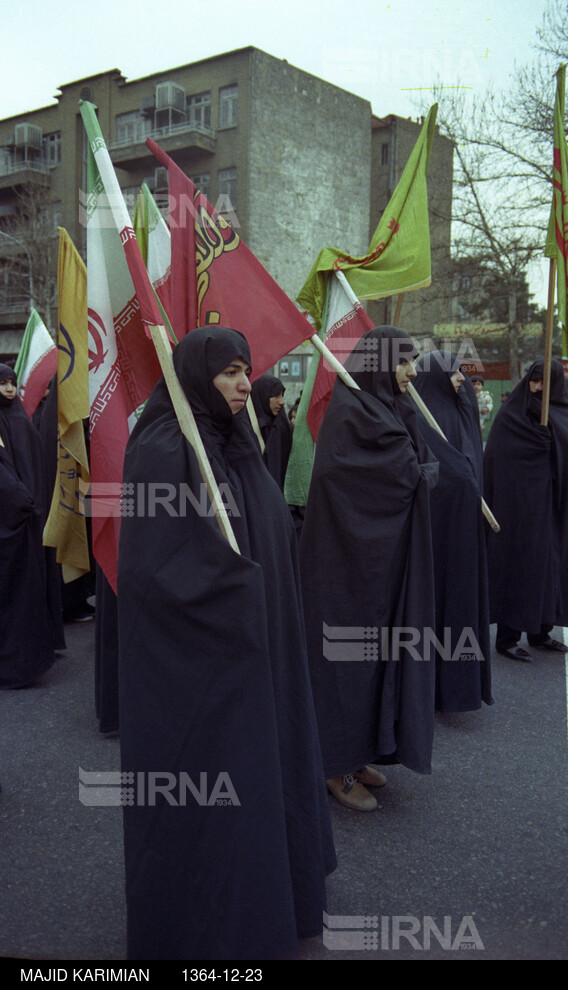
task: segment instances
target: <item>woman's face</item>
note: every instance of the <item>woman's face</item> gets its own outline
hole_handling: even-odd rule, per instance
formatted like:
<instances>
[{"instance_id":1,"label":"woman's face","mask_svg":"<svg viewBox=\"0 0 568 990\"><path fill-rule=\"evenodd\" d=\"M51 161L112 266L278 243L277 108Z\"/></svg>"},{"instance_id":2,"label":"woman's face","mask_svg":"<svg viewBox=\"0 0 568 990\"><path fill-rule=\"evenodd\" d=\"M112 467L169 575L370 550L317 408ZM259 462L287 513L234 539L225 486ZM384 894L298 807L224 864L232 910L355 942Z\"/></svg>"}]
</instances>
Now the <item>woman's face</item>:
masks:
<instances>
[{"instance_id":1,"label":"woman's face","mask_svg":"<svg viewBox=\"0 0 568 990\"><path fill-rule=\"evenodd\" d=\"M251 390L251 385L249 379L251 368L246 362L239 358L235 358L229 365L213 378L212 382L225 398L230 407L233 414L239 412L244 406Z\"/></svg>"},{"instance_id":2,"label":"woman's face","mask_svg":"<svg viewBox=\"0 0 568 990\"><path fill-rule=\"evenodd\" d=\"M15 382L11 379L3 379L0 383L0 394L6 398L11 400L15 398L17 394L17 387Z\"/></svg>"},{"instance_id":3,"label":"woman's face","mask_svg":"<svg viewBox=\"0 0 568 990\"><path fill-rule=\"evenodd\" d=\"M274 417L277 416L280 411L284 405L284 392L281 392L276 395L269 398L269 403L271 412Z\"/></svg>"},{"instance_id":4,"label":"woman's face","mask_svg":"<svg viewBox=\"0 0 568 990\"><path fill-rule=\"evenodd\" d=\"M413 360L400 359L402 360L397 364L395 373L397 382L400 392L404 394L407 390L411 380L417 376L417 372Z\"/></svg>"}]
</instances>

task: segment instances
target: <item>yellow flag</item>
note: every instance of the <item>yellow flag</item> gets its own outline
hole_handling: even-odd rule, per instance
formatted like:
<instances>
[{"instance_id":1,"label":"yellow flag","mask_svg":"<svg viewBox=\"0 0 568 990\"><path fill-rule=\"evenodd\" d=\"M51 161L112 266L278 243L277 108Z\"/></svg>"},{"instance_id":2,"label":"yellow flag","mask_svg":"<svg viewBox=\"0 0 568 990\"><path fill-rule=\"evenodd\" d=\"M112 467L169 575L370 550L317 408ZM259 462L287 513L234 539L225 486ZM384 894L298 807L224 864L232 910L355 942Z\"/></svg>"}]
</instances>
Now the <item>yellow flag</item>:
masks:
<instances>
[{"instance_id":1,"label":"yellow flag","mask_svg":"<svg viewBox=\"0 0 568 990\"><path fill-rule=\"evenodd\" d=\"M87 286L86 267L67 232L59 227L58 283L58 361L57 378L58 400L58 474L49 515L44 532L44 545L57 547L57 561L62 564L63 578L66 583L79 577L90 570L89 550L84 509L84 496L90 482L90 477L83 422L89 415Z\"/></svg>"}]
</instances>

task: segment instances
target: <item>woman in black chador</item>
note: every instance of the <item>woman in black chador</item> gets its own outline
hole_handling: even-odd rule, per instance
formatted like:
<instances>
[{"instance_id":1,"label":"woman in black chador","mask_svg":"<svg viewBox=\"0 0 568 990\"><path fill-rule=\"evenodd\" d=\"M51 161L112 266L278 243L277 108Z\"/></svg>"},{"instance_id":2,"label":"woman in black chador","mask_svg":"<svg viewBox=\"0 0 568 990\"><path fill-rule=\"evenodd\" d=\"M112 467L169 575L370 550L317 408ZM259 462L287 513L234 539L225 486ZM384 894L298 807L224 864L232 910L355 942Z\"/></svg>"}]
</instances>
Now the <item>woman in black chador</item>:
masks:
<instances>
[{"instance_id":1,"label":"woman in black chador","mask_svg":"<svg viewBox=\"0 0 568 990\"><path fill-rule=\"evenodd\" d=\"M445 435L446 440L418 413L419 429L440 465L439 479L431 498L436 610L435 632L441 647L436 649L436 709L441 712L460 712L478 710L484 702L491 705L489 613L485 524L481 509L483 485L483 451L477 401L471 381L461 372L459 361L449 352L431 351L418 362L415 387Z\"/></svg>"},{"instance_id":2,"label":"woman in black chador","mask_svg":"<svg viewBox=\"0 0 568 990\"><path fill-rule=\"evenodd\" d=\"M268 375L264 375L253 383L251 396L264 443L263 459L269 471L277 482L282 491L292 444L292 427L284 408L284 399L285 387L278 378Z\"/></svg>"},{"instance_id":3,"label":"woman in black chador","mask_svg":"<svg viewBox=\"0 0 568 990\"><path fill-rule=\"evenodd\" d=\"M562 363L553 359L551 365L551 381L548 426L540 425L544 368L542 360L534 362L497 413L488 438L484 457L485 497L501 528L501 533L488 535L488 556L491 621L498 624L496 642L498 652L512 659L530 662L531 654L518 644L523 630L532 648L563 653L567 647L549 636L553 627L568 625L568 401Z\"/></svg>"},{"instance_id":4,"label":"woman in black chador","mask_svg":"<svg viewBox=\"0 0 568 990\"><path fill-rule=\"evenodd\" d=\"M413 400L405 394L416 373L413 363L418 354L407 333L388 326L373 329L363 336L345 364L360 390L355 390L337 378L318 439L300 549L301 569L311 674L328 788L342 803L361 811L373 810L378 803L363 785L381 786L385 777L369 764L398 762L420 773L430 773L434 717L435 671L430 643L424 633L434 625L434 594L429 492L437 477L438 466L419 434Z\"/></svg>"},{"instance_id":5,"label":"woman in black chador","mask_svg":"<svg viewBox=\"0 0 568 990\"><path fill-rule=\"evenodd\" d=\"M250 351L243 335L220 327L192 330L174 350L174 368L191 406L222 497L228 509L240 553L233 550L221 532L206 498L194 451L182 435L163 379L157 384L131 436L126 453L124 479L137 494L137 511L122 520L118 575L120 682L120 731L123 771L144 787L124 813L129 958L253 960L294 956L298 939L322 932L326 874L336 866L310 686L297 577L295 532L285 499L263 464L244 406L249 394ZM156 773L164 792L153 797ZM161 486L162 501L151 496Z\"/></svg>"},{"instance_id":6,"label":"woman in black chador","mask_svg":"<svg viewBox=\"0 0 568 990\"><path fill-rule=\"evenodd\" d=\"M59 597L52 601L51 591L57 577L49 573L49 559L41 540L51 500L51 492L45 448L39 434L17 396L16 375L8 365L0 364L0 542L2 566L0 574L0 615L2 620L0 639L0 689L25 687L33 683L52 666L55 660L55 650L65 646Z\"/></svg>"}]
</instances>

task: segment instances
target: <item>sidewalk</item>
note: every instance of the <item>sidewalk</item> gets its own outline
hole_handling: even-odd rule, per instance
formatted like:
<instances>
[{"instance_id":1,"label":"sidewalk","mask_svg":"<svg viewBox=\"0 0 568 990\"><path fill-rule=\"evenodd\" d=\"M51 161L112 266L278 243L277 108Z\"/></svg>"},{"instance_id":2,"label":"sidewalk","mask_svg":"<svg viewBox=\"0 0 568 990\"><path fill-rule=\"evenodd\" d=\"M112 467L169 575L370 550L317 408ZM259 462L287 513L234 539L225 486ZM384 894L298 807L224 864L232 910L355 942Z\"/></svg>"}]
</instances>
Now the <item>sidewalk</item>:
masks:
<instances>
[{"instance_id":1,"label":"sidewalk","mask_svg":"<svg viewBox=\"0 0 568 990\"><path fill-rule=\"evenodd\" d=\"M477 712L437 717L432 776L422 777L400 767L387 767L388 785L378 793L379 811L360 815L330 799L339 866L328 882L329 929L323 938L308 940L300 946L300 960L469 959L548 960L567 959L566 933L568 929L566 668L563 656L535 652L535 663L523 664L493 655L493 705ZM94 712L93 623L66 625L67 650L37 688L0 693L0 780L0 957L50 961L103 960L108 964L125 959L125 913L123 885L121 809L117 807L86 807L79 799L79 771L118 771L120 741L101 737Z\"/></svg>"}]
</instances>

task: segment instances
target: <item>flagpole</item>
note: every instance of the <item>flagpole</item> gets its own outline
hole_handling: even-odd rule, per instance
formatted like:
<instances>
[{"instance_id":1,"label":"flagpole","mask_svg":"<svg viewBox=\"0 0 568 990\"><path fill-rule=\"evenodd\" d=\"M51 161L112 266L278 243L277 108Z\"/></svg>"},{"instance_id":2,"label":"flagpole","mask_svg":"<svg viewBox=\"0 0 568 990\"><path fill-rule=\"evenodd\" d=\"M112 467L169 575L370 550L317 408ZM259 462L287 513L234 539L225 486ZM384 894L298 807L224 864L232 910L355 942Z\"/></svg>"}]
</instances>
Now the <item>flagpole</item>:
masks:
<instances>
[{"instance_id":1,"label":"flagpole","mask_svg":"<svg viewBox=\"0 0 568 990\"><path fill-rule=\"evenodd\" d=\"M246 404L247 411L254 431L260 445L261 453L264 453L265 447L264 439L263 439L255 409L251 398Z\"/></svg>"},{"instance_id":2,"label":"flagpole","mask_svg":"<svg viewBox=\"0 0 568 990\"><path fill-rule=\"evenodd\" d=\"M189 402L180 384L174 367L172 351L166 329L163 325L152 325L149 329L177 419L182 433L194 449L202 478L204 482L221 531L235 552L240 553L237 542L214 476Z\"/></svg>"},{"instance_id":3,"label":"flagpole","mask_svg":"<svg viewBox=\"0 0 568 990\"><path fill-rule=\"evenodd\" d=\"M400 293L398 296L393 325L397 327L400 320L401 312L404 299L404 294Z\"/></svg>"},{"instance_id":4,"label":"flagpole","mask_svg":"<svg viewBox=\"0 0 568 990\"><path fill-rule=\"evenodd\" d=\"M423 414L430 426L436 430L446 442L448 442L446 437L442 430L411 382L409 382L408 391L416 404ZM482 512L493 530L496 532L500 532L500 526L483 498L481 498L481 506ZM346 292L354 304L358 301L342 270L335 273L340 280ZM397 313L399 318L404 294L400 294L398 299L397 308Z\"/></svg>"},{"instance_id":5,"label":"flagpole","mask_svg":"<svg viewBox=\"0 0 568 990\"><path fill-rule=\"evenodd\" d=\"M550 396L551 374L552 346L554 303L556 276L556 269L557 265L556 258L550 258L549 275L548 302L545 336L545 344L543 386L541 417L541 425L547 426L548 422Z\"/></svg>"},{"instance_id":6,"label":"flagpole","mask_svg":"<svg viewBox=\"0 0 568 990\"><path fill-rule=\"evenodd\" d=\"M234 551L240 553L237 542L206 453L190 404L179 382L173 363L172 351L165 326L157 323L152 326L147 319L146 324L150 333L181 431L194 450L202 479L205 484L220 529ZM148 276L136 236L132 228L130 218L118 180L96 117L94 106L86 101L80 101L80 108L92 153L111 208L115 224L123 246L136 293L140 290L136 283L139 275L149 282L146 287L149 301L157 314L154 291ZM138 265L130 265L133 260L139 261Z\"/></svg>"}]
</instances>

